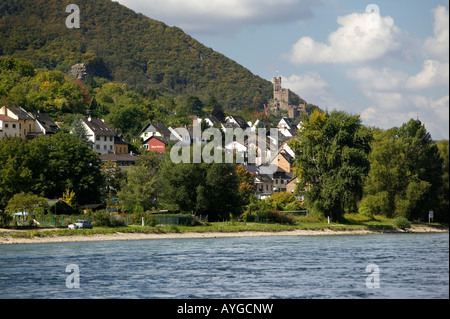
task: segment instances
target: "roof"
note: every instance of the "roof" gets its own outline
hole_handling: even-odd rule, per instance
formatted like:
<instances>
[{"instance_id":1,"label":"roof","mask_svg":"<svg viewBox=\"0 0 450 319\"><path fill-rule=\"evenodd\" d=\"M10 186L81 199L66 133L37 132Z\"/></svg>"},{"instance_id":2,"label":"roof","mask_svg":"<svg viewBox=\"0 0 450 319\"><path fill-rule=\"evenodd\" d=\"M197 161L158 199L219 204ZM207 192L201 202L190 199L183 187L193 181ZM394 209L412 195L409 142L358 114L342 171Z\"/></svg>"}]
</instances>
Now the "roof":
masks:
<instances>
[{"instance_id":1,"label":"roof","mask_svg":"<svg viewBox=\"0 0 450 319\"><path fill-rule=\"evenodd\" d=\"M16 120L8 116L0 114L0 121L7 122L18 122L18 120Z\"/></svg>"},{"instance_id":2,"label":"roof","mask_svg":"<svg viewBox=\"0 0 450 319\"><path fill-rule=\"evenodd\" d=\"M88 119L83 119L84 123L93 131L95 135L106 136L110 136L114 137L115 135L114 131L111 130L102 120L94 118L90 118Z\"/></svg>"},{"instance_id":3,"label":"roof","mask_svg":"<svg viewBox=\"0 0 450 319\"><path fill-rule=\"evenodd\" d=\"M168 139L170 139L171 133L169 129L162 123L155 123L151 122L145 126L144 129L138 134L140 135L145 132L157 132L161 134L164 137Z\"/></svg>"},{"instance_id":4,"label":"roof","mask_svg":"<svg viewBox=\"0 0 450 319\"><path fill-rule=\"evenodd\" d=\"M269 175L265 174L260 174L262 175L258 175L254 178L257 179L261 182L264 183L272 183L273 181L273 180Z\"/></svg>"},{"instance_id":5,"label":"roof","mask_svg":"<svg viewBox=\"0 0 450 319\"><path fill-rule=\"evenodd\" d=\"M47 113L32 113L32 115L35 119L44 129L47 133L55 133L60 131L59 127L56 124Z\"/></svg>"},{"instance_id":6,"label":"roof","mask_svg":"<svg viewBox=\"0 0 450 319\"><path fill-rule=\"evenodd\" d=\"M293 129L297 127L297 125L293 119L289 118L282 118L282 120L280 122L284 120L287 124L290 127L287 129Z\"/></svg>"},{"instance_id":7,"label":"roof","mask_svg":"<svg viewBox=\"0 0 450 319\"><path fill-rule=\"evenodd\" d=\"M117 144L122 144L129 145L130 143L126 140L125 139L122 135L118 135L116 134L114 138L114 143Z\"/></svg>"},{"instance_id":8,"label":"roof","mask_svg":"<svg viewBox=\"0 0 450 319\"><path fill-rule=\"evenodd\" d=\"M244 129L249 127L248 123L240 116L230 116L229 119L233 119L239 126L240 128Z\"/></svg>"},{"instance_id":9,"label":"roof","mask_svg":"<svg viewBox=\"0 0 450 319\"><path fill-rule=\"evenodd\" d=\"M143 144L147 144L151 139L155 139L165 144L165 145L169 145L170 141L170 140L163 137L155 136L153 136L149 138L143 142Z\"/></svg>"},{"instance_id":10,"label":"roof","mask_svg":"<svg viewBox=\"0 0 450 319\"><path fill-rule=\"evenodd\" d=\"M105 154L100 156L100 159L105 162L111 161L116 162L137 162L135 161L139 158L137 156L129 154Z\"/></svg>"},{"instance_id":11,"label":"roof","mask_svg":"<svg viewBox=\"0 0 450 319\"><path fill-rule=\"evenodd\" d=\"M34 120L23 108L19 107L8 107L8 110L16 115L19 119L20 120L29 120L33 121Z\"/></svg>"}]
</instances>

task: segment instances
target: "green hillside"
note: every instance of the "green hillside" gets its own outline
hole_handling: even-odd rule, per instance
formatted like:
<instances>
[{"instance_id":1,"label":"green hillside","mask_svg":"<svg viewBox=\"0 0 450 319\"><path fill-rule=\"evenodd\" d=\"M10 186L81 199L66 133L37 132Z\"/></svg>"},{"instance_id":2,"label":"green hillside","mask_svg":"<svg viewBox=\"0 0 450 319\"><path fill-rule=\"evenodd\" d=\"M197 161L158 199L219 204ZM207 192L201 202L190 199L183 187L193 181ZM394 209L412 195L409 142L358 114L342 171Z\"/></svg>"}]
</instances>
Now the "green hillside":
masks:
<instances>
[{"instance_id":1,"label":"green hillside","mask_svg":"<svg viewBox=\"0 0 450 319\"><path fill-rule=\"evenodd\" d=\"M134 90L156 89L177 96L195 95L205 100L213 96L228 110L239 110L249 106L260 108L272 98L272 86L270 82L252 74L249 70L221 54L206 47L176 27L171 27L137 13L115 2L108 0L77 0L76 4L80 7L80 29L70 29L66 27L65 22L68 15L65 11L67 5L74 1L46 0L2 0L0 4L0 54L27 59L37 68L61 71L67 74L73 65L79 63L88 63L93 76L99 76L118 83L125 83Z\"/></svg>"}]
</instances>

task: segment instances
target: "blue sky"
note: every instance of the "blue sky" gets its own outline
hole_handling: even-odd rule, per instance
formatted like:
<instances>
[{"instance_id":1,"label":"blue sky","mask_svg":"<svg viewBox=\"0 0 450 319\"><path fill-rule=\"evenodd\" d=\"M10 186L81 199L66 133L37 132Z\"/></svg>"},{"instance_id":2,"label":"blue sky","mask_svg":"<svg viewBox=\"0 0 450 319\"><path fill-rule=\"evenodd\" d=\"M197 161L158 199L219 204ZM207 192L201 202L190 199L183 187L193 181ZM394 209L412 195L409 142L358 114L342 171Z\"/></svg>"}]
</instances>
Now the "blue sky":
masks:
<instances>
[{"instance_id":1,"label":"blue sky","mask_svg":"<svg viewBox=\"0 0 450 319\"><path fill-rule=\"evenodd\" d=\"M308 101L326 110L340 110L361 115L364 124L386 129L403 124L413 118L419 118L436 140L449 138L449 2L441 0L393 0L389 1L333 0L116 0L124 5L151 18L162 21L171 26L177 26L202 43L236 61L257 75L270 81L275 76L283 76L283 86L289 88ZM379 15L374 14L372 8L379 10Z\"/></svg>"}]
</instances>

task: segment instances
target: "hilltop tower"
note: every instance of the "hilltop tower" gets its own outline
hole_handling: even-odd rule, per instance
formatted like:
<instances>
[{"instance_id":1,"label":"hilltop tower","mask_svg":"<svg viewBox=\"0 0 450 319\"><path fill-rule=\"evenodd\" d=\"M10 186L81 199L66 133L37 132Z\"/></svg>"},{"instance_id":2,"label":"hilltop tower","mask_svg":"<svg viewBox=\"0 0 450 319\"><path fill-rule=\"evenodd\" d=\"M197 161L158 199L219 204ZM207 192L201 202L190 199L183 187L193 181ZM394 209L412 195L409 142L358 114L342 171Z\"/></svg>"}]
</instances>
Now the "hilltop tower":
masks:
<instances>
[{"instance_id":1,"label":"hilltop tower","mask_svg":"<svg viewBox=\"0 0 450 319\"><path fill-rule=\"evenodd\" d=\"M282 86L282 78L280 77L276 78L276 76L273 80L274 92L274 108L275 108L288 111L290 108L290 98L289 100L290 90L288 89L283 89Z\"/></svg>"}]
</instances>

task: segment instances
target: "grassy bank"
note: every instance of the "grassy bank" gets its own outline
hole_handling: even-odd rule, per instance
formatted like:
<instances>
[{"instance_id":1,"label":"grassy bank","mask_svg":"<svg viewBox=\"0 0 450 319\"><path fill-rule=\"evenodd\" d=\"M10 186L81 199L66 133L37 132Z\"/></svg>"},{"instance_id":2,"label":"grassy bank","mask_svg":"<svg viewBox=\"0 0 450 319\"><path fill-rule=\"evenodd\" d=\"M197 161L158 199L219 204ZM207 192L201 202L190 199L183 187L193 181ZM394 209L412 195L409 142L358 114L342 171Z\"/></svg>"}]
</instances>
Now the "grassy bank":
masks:
<instances>
[{"instance_id":1,"label":"grassy bank","mask_svg":"<svg viewBox=\"0 0 450 319\"><path fill-rule=\"evenodd\" d=\"M294 225L271 223L227 222L205 223L195 226L147 226L143 227L134 225L121 227L95 227L91 230L48 229L18 230L0 231L0 236L15 238L39 238L65 236L82 236L111 235L119 233L128 234L161 234L184 233L228 233L251 232L268 232L273 233L300 230L309 230L318 231L322 230L341 231L394 231L399 230L395 220L382 217L378 217L373 220L361 215L351 214L346 214L342 223L334 223L328 224L328 222L312 216L297 216L296 221ZM416 223L412 223L411 227L421 227L425 226L438 229L446 228L446 226L435 223L430 224Z\"/></svg>"}]
</instances>

